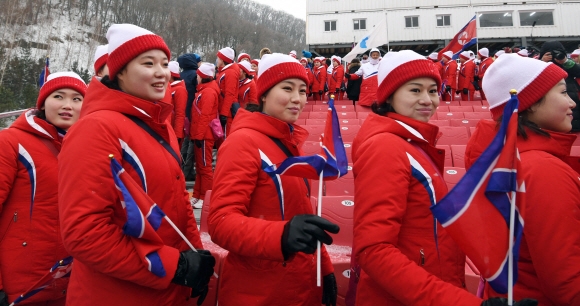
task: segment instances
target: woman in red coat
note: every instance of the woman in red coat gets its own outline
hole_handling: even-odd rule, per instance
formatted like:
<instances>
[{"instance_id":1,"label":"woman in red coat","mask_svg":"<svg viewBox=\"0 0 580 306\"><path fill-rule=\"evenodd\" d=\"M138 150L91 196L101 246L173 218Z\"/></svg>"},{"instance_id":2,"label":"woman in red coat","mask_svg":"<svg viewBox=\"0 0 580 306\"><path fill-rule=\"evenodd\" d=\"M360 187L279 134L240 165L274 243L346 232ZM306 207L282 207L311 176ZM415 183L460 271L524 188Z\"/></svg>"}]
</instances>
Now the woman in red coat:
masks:
<instances>
[{"instance_id":1,"label":"woman in red coat","mask_svg":"<svg viewBox=\"0 0 580 306\"><path fill-rule=\"evenodd\" d=\"M324 59L323 57L318 57L314 59L314 65L313 72L315 81L313 85L312 90L314 94L314 101L322 101L325 91L324 91L327 78L327 71L325 67L322 63L323 63Z\"/></svg>"},{"instance_id":2,"label":"woman in red coat","mask_svg":"<svg viewBox=\"0 0 580 306\"><path fill-rule=\"evenodd\" d=\"M305 71L307 75L309 81L307 85L307 96L309 96L310 97L313 91L312 86L313 88L314 80L314 76L311 69L308 66L308 62L307 58L304 58L304 57L300 59L300 62L305 69Z\"/></svg>"},{"instance_id":3,"label":"woman in red coat","mask_svg":"<svg viewBox=\"0 0 580 306\"><path fill-rule=\"evenodd\" d=\"M185 112L188 94L185 83L180 76L180 72L179 63L175 61L171 61L168 65L170 72L170 86L168 89L170 91L173 108L171 119L172 126L176 135L180 148L182 143L184 136Z\"/></svg>"},{"instance_id":4,"label":"woman in red coat","mask_svg":"<svg viewBox=\"0 0 580 306\"><path fill-rule=\"evenodd\" d=\"M427 123L439 104L438 92L441 81L439 72L430 61L414 51L388 52L382 62L390 65L381 65L378 71L378 103L373 106L373 113L365 121L353 144L355 186L354 245L353 253L361 268L360 278L357 289L356 305L480 305L482 300L471 294L464 287L465 256L435 220L429 208L446 195L447 188L442 176L445 152L435 147L439 127Z\"/></svg>"},{"instance_id":5,"label":"woman in red coat","mask_svg":"<svg viewBox=\"0 0 580 306\"><path fill-rule=\"evenodd\" d=\"M162 38L142 28L129 24L115 24L110 27L106 35L109 43L109 75L99 81L94 77L88 88L81 118L69 133L59 158L68 162L59 164L59 209L64 247L75 258L67 298L68 305L184 305L192 295L200 295L206 289L216 260L206 251L193 252L166 220L162 220L156 232L162 242L153 242L125 234L123 228L128 219L115 184L108 155L112 154L117 158L127 173L157 205L196 248L201 249L202 245L194 218L179 161L177 139L168 119L173 109L171 103L163 101L168 87L170 52ZM148 256L156 252L157 261L150 260L138 250L146 247ZM160 269L150 269L153 264Z\"/></svg>"},{"instance_id":6,"label":"woman in red coat","mask_svg":"<svg viewBox=\"0 0 580 306\"><path fill-rule=\"evenodd\" d=\"M251 67L251 63L247 61L243 61L238 64L240 68L239 86L238 95L238 100L240 104L240 108L246 108L246 105L251 104L258 105L257 96L256 84L253 79L255 72Z\"/></svg>"},{"instance_id":7,"label":"woman in red coat","mask_svg":"<svg viewBox=\"0 0 580 306\"><path fill-rule=\"evenodd\" d=\"M60 72L51 74L40 90L36 108L26 111L7 129L0 132L0 212L0 305L8 305L42 278L56 262L68 256L62 242L58 212L58 156L63 138L69 128L78 120L86 89L86 83L74 72ZM47 288L21 303L28 305L65 305L68 277L56 280Z\"/></svg>"},{"instance_id":8,"label":"woman in red coat","mask_svg":"<svg viewBox=\"0 0 580 306\"><path fill-rule=\"evenodd\" d=\"M333 240L326 232L338 232L338 226L313 214L308 180L299 177L271 175L264 171L266 167L280 163L290 155L301 155L300 148L308 133L302 128L293 124L298 118L306 102L306 89L308 81L305 71L298 61L288 55L276 53L262 56L258 81L258 94L260 102L255 113L240 109L232 128L232 132L219 150L208 221L210 235L214 242L229 251L223 263L218 292L218 305L320 305L321 301L328 305L336 305L336 283L331 262L323 246L322 261L323 289L316 286L316 245L318 240L329 245Z\"/></svg>"},{"instance_id":9,"label":"woman in red coat","mask_svg":"<svg viewBox=\"0 0 580 306\"><path fill-rule=\"evenodd\" d=\"M342 100L344 96L344 92L342 89L344 82L344 72L345 74L344 68L341 63L341 58L337 56L332 56L331 60L333 67L332 73L330 77L332 79L332 83L334 86L329 87L329 92L334 93L337 100Z\"/></svg>"},{"instance_id":10,"label":"woman in red coat","mask_svg":"<svg viewBox=\"0 0 580 306\"><path fill-rule=\"evenodd\" d=\"M514 299L531 298L537 299L540 305L580 305L580 218L580 157L570 157L571 147L577 135L567 133L571 130L572 110L576 106L566 93L566 72L554 64L512 54L504 54L488 69L483 80L483 84L493 117L499 120L512 88L518 91L519 104L517 145L521 162L518 174L525 183L525 192L522 196L524 227L519 252L517 282L514 286ZM497 122L480 121L474 134L467 145L466 156L466 163L468 167L477 159L496 134ZM486 294L490 296L498 296L490 287L486 287ZM513 71L519 71L518 77L511 77Z\"/></svg>"},{"instance_id":11,"label":"woman in red coat","mask_svg":"<svg viewBox=\"0 0 580 306\"><path fill-rule=\"evenodd\" d=\"M191 116L192 119L190 131L190 138L194 144L194 153L196 165L196 176L191 203L193 208L202 209L206 191L212 189L213 181L213 171L212 167L213 155L212 153L215 141L210 125L211 120L216 119L218 115L218 109L220 89L217 83L214 79L215 68L214 64L204 63L197 69L197 91L194 98ZM248 62L244 61L242 64Z\"/></svg>"}]
</instances>

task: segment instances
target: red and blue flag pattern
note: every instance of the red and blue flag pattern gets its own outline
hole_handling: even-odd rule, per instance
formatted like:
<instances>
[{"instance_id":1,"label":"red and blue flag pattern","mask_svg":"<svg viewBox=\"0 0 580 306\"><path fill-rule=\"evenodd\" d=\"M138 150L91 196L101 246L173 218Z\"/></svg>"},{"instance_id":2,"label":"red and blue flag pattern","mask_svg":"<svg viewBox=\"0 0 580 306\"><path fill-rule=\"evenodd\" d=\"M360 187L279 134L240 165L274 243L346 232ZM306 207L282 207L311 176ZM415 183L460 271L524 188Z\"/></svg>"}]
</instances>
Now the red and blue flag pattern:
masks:
<instances>
[{"instance_id":1,"label":"red and blue flag pattern","mask_svg":"<svg viewBox=\"0 0 580 306\"><path fill-rule=\"evenodd\" d=\"M45 61L45 65L42 70L39 77L39 87L42 87L47 80L48 77L50 73L49 68L49 57L47 57Z\"/></svg>"},{"instance_id":2,"label":"red and blue flag pattern","mask_svg":"<svg viewBox=\"0 0 580 306\"><path fill-rule=\"evenodd\" d=\"M477 31L476 16L474 15L472 19L459 31L449 43L449 44L442 49L439 53L438 58L441 59L443 53L447 51L452 51L453 55L452 59L454 60L458 58L461 52L469 49L473 45L477 44Z\"/></svg>"},{"instance_id":3,"label":"red and blue flag pattern","mask_svg":"<svg viewBox=\"0 0 580 306\"><path fill-rule=\"evenodd\" d=\"M115 184L120 194L121 199L121 203L126 212L127 220L123 227L123 233L131 237L137 251L147 267L149 271L159 277L164 277L166 272L158 252L164 245L162 239L158 236L157 231L165 214L159 207L130 176L115 158L111 156L111 161L110 166Z\"/></svg>"},{"instance_id":4,"label":"red and blue flag pattern","mask_svg":"<svg viewBox=\"0 0 580 306\"><path fill-rule=\"evenodd\" d=\"M433 214L474 264L495 291L501 294L508 293L508 271L509 239L513 239L513 275L514 285L517 280L517 264L522 233L524 224L522 214L521 196L516 198L516 194L525 192L525 186L517 177L520 161L516 143L517 135L517 110L519 102L515 93L508 102L505 108L499 130L491 143L455 187L438 204L431 208ZM514 236L510 238L510 216L512 205L516 205L515 210Z\"/></svg>"},{"instance_id":5,"label":"red and blue flag pattern","mask_svg":"<svg viewBox=\"0 0 580 306\"><path fill-rule=\"evenodd\" d=\"M73 258L70 256L58 261L43 277L28 290L24 293L14 300L10 306L16 305L22 302L36 294L49 286L55 280L61 278L70 276L70 271L72 270Z\"/></svg>"},{"instance_id":6,"label":"red and blue flag pattern","mask_svg":"<svg viewBox=\"0 0 580 306\"><path fill-rule=\"evenodd\" d=\"M278 165L272 165L265 167L264 171L271 174L294 176L311 179L319 179L322 171L324 180L333 180L345 175L348 171L348 161L346 156L346 152L340 131L340 126L333 98L328 101L328 110L324 133L321 138L321 153L315 155L305 156L297 156L289 157Z\"/></svg>"}]
</instances>

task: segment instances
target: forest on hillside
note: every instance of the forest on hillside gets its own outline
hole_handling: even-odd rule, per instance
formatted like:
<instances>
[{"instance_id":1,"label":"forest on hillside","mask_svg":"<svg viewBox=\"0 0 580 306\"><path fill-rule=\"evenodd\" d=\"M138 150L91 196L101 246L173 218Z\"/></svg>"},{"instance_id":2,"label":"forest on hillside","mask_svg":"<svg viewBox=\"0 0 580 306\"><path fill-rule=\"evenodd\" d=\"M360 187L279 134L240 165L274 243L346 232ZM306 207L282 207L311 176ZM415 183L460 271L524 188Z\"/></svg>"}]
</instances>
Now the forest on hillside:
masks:
<instances>
[{"instance_id":1,"label":"forest on hillside","mask_svg":"<svg viewBox=\"0 0 580 306\"><path fill-rule=\"evenodd\" d=\"M216 51L225 46L233 47L236 51L249 53L253 57L257 57L261 48L268 47L275 52L287 53L291 50L301 51L305 45L305 21L286 13L249 0L169 0L165 1L149 0L0 0L0 86L0 112L28 107L34 104L38 87L36 83L46 55L51 56L51 63L62 70L73 70L87 78L91 75L93 53L97 45L106 43L106 31L112 23L131 23L145 28L163 37L171 50L173 57L192 52L200 53L204 61L214 62Z\"/></svg>"}]
</instances>

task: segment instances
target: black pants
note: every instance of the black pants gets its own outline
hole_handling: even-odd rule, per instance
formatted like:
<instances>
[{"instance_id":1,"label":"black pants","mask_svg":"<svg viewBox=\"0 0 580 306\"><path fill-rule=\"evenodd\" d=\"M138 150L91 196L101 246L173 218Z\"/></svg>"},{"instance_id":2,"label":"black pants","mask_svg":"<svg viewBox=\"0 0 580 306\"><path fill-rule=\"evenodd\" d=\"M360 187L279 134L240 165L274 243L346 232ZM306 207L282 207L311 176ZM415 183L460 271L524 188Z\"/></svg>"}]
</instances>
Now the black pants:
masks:
<instances>
[{"instance_id":1,"label":"black pants","mask_svg":"<svg viewBox=\"0 0 580 306\"><path fill-rule=\"evenodd\" d=\"M194 166L194 162L195 162L193 149L195 144L190 140L188 136L184 139L181 149L181 154L183 159L182 170L184 174L186 181L194 181L196 175Z\"/></svg>"}]
</instances>

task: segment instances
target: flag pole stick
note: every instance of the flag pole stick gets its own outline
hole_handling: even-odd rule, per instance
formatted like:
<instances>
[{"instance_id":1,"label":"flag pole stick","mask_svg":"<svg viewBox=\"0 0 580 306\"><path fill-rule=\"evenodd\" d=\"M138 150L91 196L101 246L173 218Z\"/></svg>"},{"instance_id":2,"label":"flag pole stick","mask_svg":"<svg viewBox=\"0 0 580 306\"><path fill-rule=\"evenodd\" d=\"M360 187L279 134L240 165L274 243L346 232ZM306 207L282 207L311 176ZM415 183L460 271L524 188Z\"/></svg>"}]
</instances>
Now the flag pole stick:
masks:
<instances>
[{"instance_id":1,"label":"flag pole stick","mask_svg":"<svg viewBox=\"0 0 580 306\"><path fill-rule=\"evenodd\" d=\"M508 305L511 306L513 305L513 283L514 285L513 274L514 260L513 256L514 238L513 240L515 228L515 211L516 191L511 191L510 208L510 220L509 237L508 260Z\"/></svg>"},{"instance_id":2,"label":"flag pole stick","mask_svg":"<svg viewBox=\"0 0 580 306\"><path fill-rule=\"evenodd\" d=\"M322 209L321 208L322 204L323 182L323 171L321 171L319 179L318 199L317 200L317 216L321 217L321 213ZM319 240L317 243L317 286L321 288L321 243Z\"/></svg>"}]
</instances>

